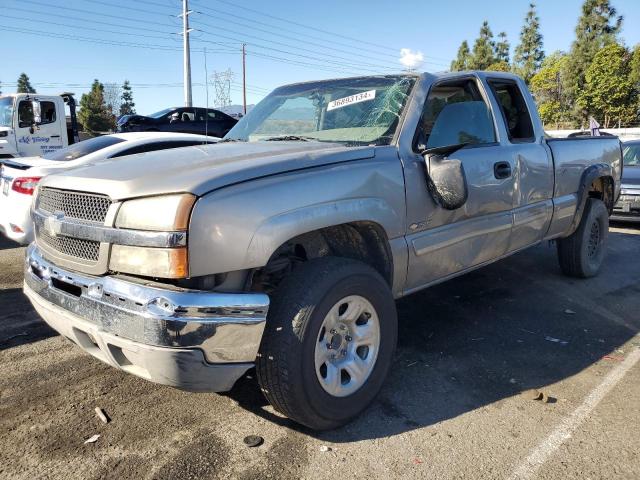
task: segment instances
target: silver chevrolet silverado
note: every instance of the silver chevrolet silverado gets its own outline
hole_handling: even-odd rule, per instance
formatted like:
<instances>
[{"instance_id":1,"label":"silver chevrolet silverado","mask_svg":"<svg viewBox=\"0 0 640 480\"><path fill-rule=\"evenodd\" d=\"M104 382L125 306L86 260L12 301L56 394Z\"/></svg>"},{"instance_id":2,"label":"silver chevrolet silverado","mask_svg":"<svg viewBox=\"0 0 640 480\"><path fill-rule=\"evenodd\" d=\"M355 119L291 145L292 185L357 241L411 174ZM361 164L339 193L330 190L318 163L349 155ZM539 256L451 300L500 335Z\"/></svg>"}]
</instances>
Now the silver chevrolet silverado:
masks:
<instances>
[{"instance_id":1,"label":"silver chevrolet silverado","mask_svg":"<svg viewBox=\"0 0 640 480\"><path fill-rule=\"evenodd\" d=\"M46 323L97 358L127 372L158 383L193 391L226 391L254 365L262 392L277 410L312 429L330 429L345 423L364 409L380 390L391 363L398 333L394 300L500 259L546 240L556 240L561 271L576 278L596 275L604 260L609 215L620 193L621 147L617 137L547 139L530 94L520 77L499 72L373 76L293 84L276 89L239 122L220 144L148 153L100 162L43 179L31 206L37 239L26 251L24 291Z\"/></svg>"}]
</instances>

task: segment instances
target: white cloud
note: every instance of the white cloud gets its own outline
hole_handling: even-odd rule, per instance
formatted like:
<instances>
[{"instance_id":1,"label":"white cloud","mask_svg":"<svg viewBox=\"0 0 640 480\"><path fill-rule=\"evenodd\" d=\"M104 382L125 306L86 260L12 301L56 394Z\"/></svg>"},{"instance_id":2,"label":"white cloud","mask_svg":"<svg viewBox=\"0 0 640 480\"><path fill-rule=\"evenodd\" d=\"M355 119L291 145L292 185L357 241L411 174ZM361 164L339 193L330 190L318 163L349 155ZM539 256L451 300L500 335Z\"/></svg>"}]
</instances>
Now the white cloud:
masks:
<instances>
[{"instance_id":1,"label":"white cloud","mask_svg":"<svg viewBox=\"0 0 640 480\"><path fill-rule=\"evenodd\" d=\"M408 48L402 48L400 51L400 56L399 60L402 65L409 69L414 69L419 67L424 61L424 54L420 51L415 52Z\"/></svg>"}]
</instances>

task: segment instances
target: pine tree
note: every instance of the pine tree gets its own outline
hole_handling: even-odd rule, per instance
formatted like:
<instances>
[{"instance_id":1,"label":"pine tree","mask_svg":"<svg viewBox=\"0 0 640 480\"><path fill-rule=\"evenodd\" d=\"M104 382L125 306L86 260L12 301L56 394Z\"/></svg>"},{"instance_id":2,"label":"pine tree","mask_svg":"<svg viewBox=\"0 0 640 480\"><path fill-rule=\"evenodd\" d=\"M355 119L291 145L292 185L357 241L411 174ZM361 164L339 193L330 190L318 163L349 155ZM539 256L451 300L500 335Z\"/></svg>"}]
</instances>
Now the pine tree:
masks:
<instances>
[{"instance_id":1,"label":"pine tree","mask_svg":"<svg viewBox=\"0 0 640 480\"><path fill-rule=\"evenodd\" d=\"M30 83L29 77L25 73L21 73L18 79L17 84L17 93L37 93Z\"/></svg>"},{"instance_id":2,"label":"pine tree","mask_svg":"<svg viewBox=\"0 0 640 480\"><path fill-rule=\"evenodd\" d=\"M470 52L468 43L465 39L460 46L458 50L456 60L452 61L450 69L453 71L463 71L469 69L470 56Z\"/></svg>"},{"instance_id":3,"label":"pine tree","mask_svg":"<svg viewBox=\"0 0 640 480\"><path fill-rule=\"evenodd\" d=\"M494 55L495 45L493 39L493 34L486 19L482 25L479 35L474 44L473 51L469 67L472 69L483 70L496 62Z\"/></svg>"},{"instance_id":4,"label":"pine tree","mask_svg":"<svg viewBox=\"0 0 640 480\"><path fill-rule=\"evenodd\" d=\"M540 31L540 23L537 14L535 4L531 3L529 6L520 35L520 44L515 48L514 63L514 71L525 79L527 84L540 68L544 59L543 42L543 37Z\"/></svg>"},{"instance_id":5,"label":"pine tree","mask_svg":"<svg viewBox=\"0 0 640 480\"><path fill-rule=\"evenodd\" d=\"M120 110L120 115L131 115L136 113L135 108L135 104L133 101L132 89L129 81L125 80L122 86L122 92Z\"/></svg>"},{"instance_id":6,"label":"pine tree","mask_svg":"<svg viewBox=\"0 0 640 480\"><path fill-rule=\"evenodd\" d=\"M87 94L83 94L80 101L80 109L78 113L78 119L86 132L94 133L109 130L112 126L112 117L104 101L104 87L96 78L92 84L91 91Z\"/></svg>"},{"instance_id":7,"label":"pine tree","mask_svg":"<svg viewBox=\"0 0 640 480\"><path fill-rule=\"evenodd\" d=\"M606 128L613 126L617 123L626 124L635 120L637 103L637 92L632 84L631 75L630 54L627 49L617 43L613 43L602 48L594 57L592 62L585 72L585 80L584 87L577 99L578 104L588 115L592 115Z\"/></svg>"},{"instance_id":8,"label":"pine tree","mask_svg":"<svg viewBox=\"0 0 640 480\"><path fill-rule=\"evenodd\" d=\"M505 63L508 65L510 62L510 44L507 39L507 35L506 32L500 32L498 35L498 41L495 46L495 50L494 55L497 63Z\"/></svg>"},{"instance_id":9,"label":"pine tree","mask_svg":"<svg viewBox=\"0 0 640 480\"><path fill-rule=\"evenodd\" d=\"M586 71L594 59L596 54L604 47L617 42L617 37L622 25L623 17L617 15L616 9L611 5L609 0L585 0L582 8L582 12L575 30L576 38L572 45L569 62L567 67L570 83L569 88L571 97L575 101L584 87ZM576 116L584 118L587 113L583 111L575 111Z\"/></svg>"}]
</instances>

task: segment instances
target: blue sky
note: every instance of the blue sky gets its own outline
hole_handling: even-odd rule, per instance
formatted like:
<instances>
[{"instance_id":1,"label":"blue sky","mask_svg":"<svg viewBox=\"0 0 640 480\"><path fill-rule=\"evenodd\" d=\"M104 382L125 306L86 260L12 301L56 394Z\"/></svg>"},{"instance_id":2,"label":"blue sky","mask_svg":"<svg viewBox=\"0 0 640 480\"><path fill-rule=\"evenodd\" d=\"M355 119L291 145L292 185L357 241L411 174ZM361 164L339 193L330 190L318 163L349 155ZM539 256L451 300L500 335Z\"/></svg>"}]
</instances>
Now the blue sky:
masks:
<instances>
[{"instance_id":1,"label":"blue sky","mask_svg":"<svg viewBox=\"0 0 640 480\"><path fill-rule=\"evenodd\" d=\"M488 20L494 33L505 31L514 49L530 0L496 0L485 2L470 0L439 1L413 0L398 1L376 0L363 1L323 0L319 2L283 0L256 1L230 0L191 0L192 52L192 68L194 105L204 106L206 102L203 47L207 49L208 73L230 69L236 74L231 93L233 103L241 103L241 42L247 43L247 65L248 103L255 103L268 91L281 84L305 80L378 72L400 71L399 50L405 48L423 52L425 61L420 70L437 71L447 68L462 40L473 42L483 20ZM74 91L79 97L95 77L104 83L128 80L133 84L137 111L144 114L183 103L181 39L174 33L180 30L180 0L0 0L0 38L3 49L0 79L2 92L16 91L12 85L22 71L26 72L40 93ZM540 0L538 6L546 51L567 50L572 42L582 0ZM636 0L612 0L613 4L625 18L622 38L627 45L640 44L640 2ZM212 84L209 88L209 104L213 103L215 94ZM145 48L140 45L152 45L157 48Z\"/></svg>"}]
</instances>

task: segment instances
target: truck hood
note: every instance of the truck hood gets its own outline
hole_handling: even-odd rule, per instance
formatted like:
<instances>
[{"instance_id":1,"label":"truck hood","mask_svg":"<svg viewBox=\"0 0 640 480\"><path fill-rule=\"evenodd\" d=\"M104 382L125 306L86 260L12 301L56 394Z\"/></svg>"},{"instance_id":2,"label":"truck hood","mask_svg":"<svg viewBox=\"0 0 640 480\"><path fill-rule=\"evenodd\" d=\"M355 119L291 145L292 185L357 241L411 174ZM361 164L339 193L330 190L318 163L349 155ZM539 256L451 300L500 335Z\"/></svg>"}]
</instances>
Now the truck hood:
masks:
<instances>
[{"instance_id":1,"label":"truck hood","mask_svg":"<svg viewBox=\"0 0 640 480\"><path fill-rule=\"evenodd\" d=\"M261 142L220 143L215 145L190 147L145 153L111 160L103 160L83 165L74 169L48 176L42 182L42 186L107 194L114 200L171 193L188 192L200 196L218 188L256 178L302 169L375 157L375 147L346 147L340 144L313 142Z\"/></svg>"},{"instance_id":2,"label":"truck hood","mask_svg":"<svg viewBox=\"0 0 640 480\"><path fill-rule=\"evenodd\" d=\"M623 174L621 183L623 187L633 187L635 188L640 187L640 166L625 166L623 170Z\"/></svg>"}]
</instances>

